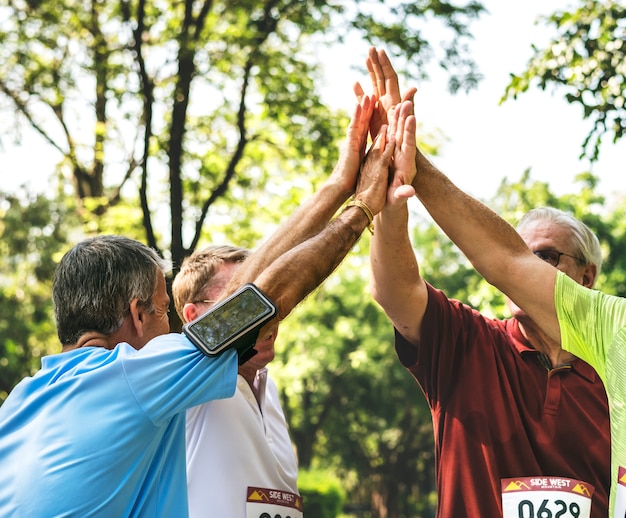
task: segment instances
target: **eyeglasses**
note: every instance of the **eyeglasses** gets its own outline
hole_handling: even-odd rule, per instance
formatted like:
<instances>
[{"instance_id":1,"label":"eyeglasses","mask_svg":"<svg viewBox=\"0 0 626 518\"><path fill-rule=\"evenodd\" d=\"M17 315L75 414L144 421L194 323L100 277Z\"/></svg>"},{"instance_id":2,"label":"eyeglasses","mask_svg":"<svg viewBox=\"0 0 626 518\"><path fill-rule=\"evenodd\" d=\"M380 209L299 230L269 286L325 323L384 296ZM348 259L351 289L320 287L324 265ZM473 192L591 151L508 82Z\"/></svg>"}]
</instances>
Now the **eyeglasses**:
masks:
<instances>
[{"instance_id":1,"label":"eyeglasses","mask_svg":"<svg viewBox=\"0 0 626 518\"><path fill-rule=\"evenodd\" d=\"M210 300L207 299L203 300L195 300L190 302L194 304L205 303L211 303L211 304L216 302L216 300Z\"/></svg>"},{"instance_id":2,"label":"eyeglasses","mask_svg":"<svg viewBox=\"0 0 626 518\"><path fill-rule=\"evenodd\" d=\"M533 252L535 255L544 261L555 267L559 264L561 256L566 256L572 258L578 262L582 264L584 261L578 257L555 250L546 249L548 250L537 250Z\"/></svg>"}]
</instances>

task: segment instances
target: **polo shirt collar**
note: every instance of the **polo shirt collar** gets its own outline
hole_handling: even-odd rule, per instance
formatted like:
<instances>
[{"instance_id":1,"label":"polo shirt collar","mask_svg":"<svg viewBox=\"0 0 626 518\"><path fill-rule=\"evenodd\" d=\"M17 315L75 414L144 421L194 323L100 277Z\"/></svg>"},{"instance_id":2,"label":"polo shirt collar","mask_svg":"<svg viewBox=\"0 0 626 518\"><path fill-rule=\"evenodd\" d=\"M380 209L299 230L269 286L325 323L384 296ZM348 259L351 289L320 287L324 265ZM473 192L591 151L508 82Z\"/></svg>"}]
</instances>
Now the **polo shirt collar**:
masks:
<instances>
[{"instance_id":1,"label":"polo shirt collar","mask_svg":"<svg viewBox=\"0 0 626 518\"><path fill-rule=\"evenodd\" d=\"M537 355L543 354L541 352L534 348L521 332L519 326L519 322L515 319L506 319L506 326L511 335L514 339L513 343L515 348L520 355L532 354ZM597 372L589 364L578 358L575 358L571 363L571 369L590 382L596 382L599 378Z\"/></svg>"}]
</instances>

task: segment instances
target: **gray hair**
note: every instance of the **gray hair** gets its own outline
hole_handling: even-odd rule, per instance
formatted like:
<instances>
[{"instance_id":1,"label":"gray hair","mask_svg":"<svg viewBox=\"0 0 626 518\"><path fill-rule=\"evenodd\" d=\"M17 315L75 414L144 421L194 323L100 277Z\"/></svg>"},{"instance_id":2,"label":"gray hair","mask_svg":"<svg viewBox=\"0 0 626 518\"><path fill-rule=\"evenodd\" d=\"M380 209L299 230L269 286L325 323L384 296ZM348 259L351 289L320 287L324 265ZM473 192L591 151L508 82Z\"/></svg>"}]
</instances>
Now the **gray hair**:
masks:
<instances>
[{"instance_id":1,"label":"gray hair","mask_svg":"<svg viewBox=\"0 0 626 518\"><path fill-rule=\"evenodd\" d=\"M61 260L54 274L52 293L58 335L62 345L70 345L76 343L85 332L94 331L109 335L119 329L128 313L131 301L137 298L149 313L154 311L153 298L159 273L167 274L170 266L152 249L137 241L122 236L110 235L103 235L84 240L67 252Z\"/></svg>"},{"instance_id":2,"label":"gray hair","mask_svg":"<svg viewBox=\"0 0 626 518\"><path fill-rule=\"evenodd\" d=\"M522 217L517 226L518 231L531 223L540 222L544 222L556 224L569 231L574 249L574 254L586 265L592 264L596 266L596 279L599 274L601 269L603 259L600 244L596 235L582 222L570 214L561 210L550 207L539 207L530 210Z\"/></svg>"}]
</instances>

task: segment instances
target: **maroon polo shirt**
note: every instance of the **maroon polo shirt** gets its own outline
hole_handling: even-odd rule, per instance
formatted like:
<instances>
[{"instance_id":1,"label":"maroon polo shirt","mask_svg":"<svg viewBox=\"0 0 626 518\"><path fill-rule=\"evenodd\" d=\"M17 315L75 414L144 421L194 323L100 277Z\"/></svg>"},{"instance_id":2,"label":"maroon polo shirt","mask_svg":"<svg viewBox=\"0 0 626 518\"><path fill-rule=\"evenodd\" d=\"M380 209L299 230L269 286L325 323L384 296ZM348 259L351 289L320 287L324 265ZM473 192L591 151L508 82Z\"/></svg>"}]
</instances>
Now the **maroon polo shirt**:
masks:
<instances>
[{"instance_id":1,"label":"maroon polo shirt","mask_svg":"<svg viewBox=\"0 0 626 518\"><path fill-rule=\"evenodd\" d=\"M430 405L434 430L438 495L438 518L489 518L502 516L501 479L532 476L568 477L587 482L595 488L592 500L592 518L606 518L608 514L608 497L610 486L610 435L607 397L602 382L592 367L577 358L571 365L549 370L543 357L522 337L517 321L489 319L460 302L447 299L443 293L429 286L429 301L423 321L419 348L411 347L396 330L396 350L400 360L419 383Z\"/></svg>"}]
</instances>

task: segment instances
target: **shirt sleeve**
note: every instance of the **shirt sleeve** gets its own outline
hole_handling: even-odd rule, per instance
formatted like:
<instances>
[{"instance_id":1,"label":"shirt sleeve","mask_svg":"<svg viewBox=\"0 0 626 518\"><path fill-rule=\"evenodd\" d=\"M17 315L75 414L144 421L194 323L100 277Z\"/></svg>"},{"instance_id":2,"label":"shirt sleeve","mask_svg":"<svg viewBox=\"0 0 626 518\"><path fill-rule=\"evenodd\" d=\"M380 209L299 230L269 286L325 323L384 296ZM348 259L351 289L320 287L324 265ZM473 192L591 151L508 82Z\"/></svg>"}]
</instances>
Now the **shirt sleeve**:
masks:
<instances>
[{"instance_id":1,"label":"shirt sleeve","mask_svg":"<svg viewBox=\"0 0 626 518\"><path fill-rule=\"evenodd\" d=\"M498 322L486 318L475 310L457 300L448 299L445 293L432 287L427 282L428 296L428 303L422 322L420 343L417 347L407 342L396 329L395 334L395 344L396 352L401 362L412 374L423 388L431 406L435 406L437 401L446 401L455 390L462 371L468 368L473 368L476 361L488 361L494 355L489 340L484 340L485 336L491 333L490 328L500 326Z\"/></svg>"},{"instance_id":2,"label":"shirt sleeve","mask_svg":"<svg viewBox=\"0 0 626 518\"><path fill-rule=\"evenodd\" d=\"M139 350L126 349L125 357L122 359L125 373L136 400L155 424L160 424L180 412L211 400L231 397L235 392L238 368L237 353L233 348L215 357L208 357L201 352L182 334L172 333L156 337Z\"/></svg>"},{"instance_id":3,"label":"shirt sleeve","mask_svg":"<svg viewBox=\"0 0 626 518\"><path fill-rule=\"evenodd\" d=\"M604 382L606 382L606 364L608 350L615 341L616 336L626 325L626 299L609 295L599 291L586 288L573 280L560 271L557 276L555 294L555 305L560 328L562 347L592 365Z\"/></svg>"}]
</instances>

